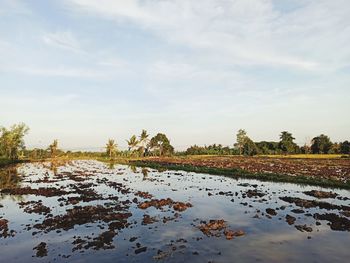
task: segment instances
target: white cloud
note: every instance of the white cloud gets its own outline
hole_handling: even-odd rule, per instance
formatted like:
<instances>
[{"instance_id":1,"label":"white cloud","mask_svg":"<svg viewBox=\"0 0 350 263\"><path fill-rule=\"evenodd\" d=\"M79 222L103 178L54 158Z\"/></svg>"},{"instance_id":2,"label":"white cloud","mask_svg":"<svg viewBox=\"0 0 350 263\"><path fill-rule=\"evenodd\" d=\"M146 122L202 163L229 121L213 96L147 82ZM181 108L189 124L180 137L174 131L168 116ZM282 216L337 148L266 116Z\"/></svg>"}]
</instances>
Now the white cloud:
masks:
<instances>
[{"instance_id":1,"label":"white cloud","mask_svg":"<svg viewBox=\"0 0 350 263\"><path fill-rule=\"evenodd\" d=\"M14 67L7 67L2 69L2 71L15 72L23 74L36 76L59 77L63 77L84 78L104 78L109 76L111 72L105 72L93 69L85 68L62 67L51 68L49 67L40 67L29 65L28 66Z\"/></svg>"},{"instance_id":2,"label":"white cloud","mask_svg":"<svg viewBox=\"0 0 350 263\"><path fill-rule=\"evenodd\" d=\"M345 0L328 1L324 0L308 1L289 12L282 11L273 5L273 1L265 0L204 0L200 1L194 0L183 1L179 0L166 1L150 0L141 1L107 0L68 0L83 12L87 11L109 19L115 19L119 22L124 21L131 21L146 29L151 30L167 40L193 48L211 54L222 57L231 64L244 65L281 66L304 70L333 70L347 65L350 53L345 44L350 42L349 20L350 4Z\"/></svg>"},{"instance_id":3,"label":"white cloud","mask_svg":"<svg viewBox=\"0 0 350 263\"><path fill-rule=\"evenodd\" d=\"M32 13L31 11L25 3L21 1L17 0L2 0L0 4L0 16L7 15L17 14L22 15L27 15Z\"/></svg>"},{"instance_id":4,"label":"white cloud","mask_svg":"<svg viewBox=\"0 0 350 263\"><path fill-rule=\"evenodd\" d=\"M79 42L76 38L71 32L67 31L66 32L62 32L48 33L42 37L43 41L47 44L58 48L66 49L74 51L77 51L82 52Z\"/></svg>"}]
</instances>

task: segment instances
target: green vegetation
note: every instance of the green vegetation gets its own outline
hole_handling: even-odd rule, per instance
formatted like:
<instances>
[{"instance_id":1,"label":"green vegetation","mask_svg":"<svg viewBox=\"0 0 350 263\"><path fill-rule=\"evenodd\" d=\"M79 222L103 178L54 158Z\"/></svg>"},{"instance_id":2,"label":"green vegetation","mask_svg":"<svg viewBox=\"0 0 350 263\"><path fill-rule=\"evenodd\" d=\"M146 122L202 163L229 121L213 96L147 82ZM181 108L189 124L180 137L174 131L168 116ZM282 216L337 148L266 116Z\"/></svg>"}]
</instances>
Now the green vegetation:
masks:
<instances>
[{"instance_id":1,"label":"green vegetation","mask_svg":"<svg viewBox=\"0 0 350 263\"><path fill-rule=\"evenodd\" d=\"M5 158L3 159L15 160L19 159L19 155L22 154L22 156L25 149L24 136L28 133L29 129L24 123L19 123L21 124L16 124L12 126L8 129L4 127L0 127L0 157Z\"/></svg>"},{"instance_id":2,"label":"green vegetation","mask_svg":"<svg viewBox=\"0 0 350 263\"><path fill-rule=\"evenodd\" d=\"M284 153L294 153L298 152L298 147L296 143L294 142L295 138L292 135L292 134L286 131L283 131L280 136L279 149Z\"/></svg>"},{"instance_id":3,"label":"green vegetation","mask_svg":"<svg viewBox=\"0 0 350 263\"><path fill-rule=\"evenodd\" d=\"M322 135L313 138L312 141L311 150L313 154L325 154L329 153L333 145L329 137L323 134L320 134Z\"/></svg>"},{"instance_id":4,"label":"green vegetation","mask_svg":"<svg viewBox=\"0 0 350 263\"><path fill-rule=\"evenodd\" d=\"M182 154L179 155L236 155L238 154L238 150L231 148L227 147L224 147L220 144L212 144L214 145L205 146L203 147L195 145L190 147Z\"/></svg>"},{"instance_id":5,"label":"green vegetation","mask_svg":"<svg viewBox=\"0 0 350 263\"><path fill-rule=\"evenodd\" d=\"M114 159L116 155L117 149L117 145L113 139L109 139L106 145L106 152L110 159Z\"/></svg>"},{"instance_id":6,"label":"green vegetation","mask_svg":"<svg viewBox=\"0 0 350 263\"><path fill-rule=\"evenodd\" d=\"M184 158L195 158L196 155L202 156L239 155L251 156L258 155L273 157L306 158L349 158L350 150L350 143L347 141L336 143L332 143L329 137L323 134L313 138L309 146L305 145L300 148L294 141L295 139L291 133L287 131L281 132L279 142L267 141L255 142L249 138L246 131L241 128L236 135L236 142L233 148L219 144L215 144L203 147L195 145L190 147L185 151L175 153L174 148L166 135L162 133L158 133L150 139L146 130L142 130L140 136L132 135L128 141L128 150L124 151L118 151L116 141L112 139L108 140L105 146L105 152L98 152L64 151L60 150L58 140L55 140L45 149L34 148L29 150L25 148L24 137L27 133L29 129L24 123L12 125L9 129L2 127L0 129L0 166L4 166L12 163L31 160L34 161L54 158L67 159L94 159L102 161L112 161L115 163L131 163L137 165L206 173L227 175L233 177L237 176L262 180L288 182L336 187L349 188L350 182L341 182L340 180L323 178L317 178L310 176L293 176L271 173L253 173L245 170L221 167L207 167L206 165L198 166L195 164L166 164L154 162L143 157L161 156L184 155Z\"/></svg>"},{"instance_id":7,"label":"green vegetation","mask_svg":"<svg viewBox=\"0 0 350 263\"><path fill-rule=\"evenodd\" d=\"M152 138L151 139L149 145L150 148L153 149L153 153L156 155L163 156L171 155L174 153L174 149L166 135L161 133L158 133L157 135Z\"/></svg>"}]
</instances>

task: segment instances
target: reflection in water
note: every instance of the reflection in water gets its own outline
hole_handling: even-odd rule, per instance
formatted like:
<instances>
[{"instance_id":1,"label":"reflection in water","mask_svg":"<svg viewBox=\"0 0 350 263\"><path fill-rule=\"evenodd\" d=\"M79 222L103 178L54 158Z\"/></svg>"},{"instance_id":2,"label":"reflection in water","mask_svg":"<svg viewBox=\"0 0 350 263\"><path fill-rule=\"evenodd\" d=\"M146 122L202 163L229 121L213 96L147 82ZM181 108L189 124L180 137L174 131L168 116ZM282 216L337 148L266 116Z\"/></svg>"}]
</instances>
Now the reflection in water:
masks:
<instances>
[{"instance_id":1,"label":"reflection in water","mask_svg":"<svg viewBox=\"0 0 350 263\"><path fill-rule=\"evenodd\" d=\"M2 169L0 169L0 190L5 189L10 189L20 187L22 181L22 177L18 174L17 167L18 166L12 166ZM24 200L23 196L19 195L11 195L10 197L13 201L17 201L19 202ZM1 193L0 198L3 199L7 196Z\"/></svg>"},{"instance_id":2,"label":"reflection in water","mask_svg":"<svg viewBox=\"0 0 350 263\"><path fill-rule=\"evenodd\" d=\"M149 170L148 169L143 167L142 169L143 179L143 180L147 180L148 178L148 174Z\"/></svg>"},{"instance_id":3,"label":"reflection in water","mask_svg":"<svg viewBox=\"0 0 350 263\"><path fill-rule=\"evenodd\" d=\"M115 163L113 162L109 162L108 167L111 171L112 170L115 168Z\"/></svg>"},{"instance_id":4,"label":"reflection in water","mask_svg":"<svg viewBox=\"0 0 350 263\"><path fill-rule=\"evenodd\" d=\"M129 168L134 174L135 172L136 174L137 170L136 166L132 165L130 165Z\"/></svg>"},{"instance_id":5,"label":"reflection in water","mask_svg":"<svg viewBox=\"0 0 350 263\"><path fill-rule=\"evenodd\" d=\"M19 185L22 179L20 175L18 174L16 166L12 166L4 169L0 169L0 189L9 188L19 187Z\"/></svg>"},{"instance_id":6,"label":"reflection in water","mask_svg":"<svg viewBox=\"0 0 350 263\"><path fill-rule=\"evenodd\" d=\"M158 262L240 262L310 262L315 261L340 262L350 255L346 245L350 242L350 195L348 191L335 190L331 195L328 189L316 187L267 182L177 171L158 171L153 169L111 164L110 166L96 161L76 161L72 162L53 162L24 164L17 169L1 170L0 189L4 198L0 201L0 248L1 260L5 262L39 262L31 256L45 256L44 262ZM26 202L14 197L19 193L26 198ZM1 231L14 234L4 239ZM328 198L317 199L320 194ZM15 253L20 248L21 253ZM45 253L39 253L41 248Z\"/></svg>"}]
</instances>

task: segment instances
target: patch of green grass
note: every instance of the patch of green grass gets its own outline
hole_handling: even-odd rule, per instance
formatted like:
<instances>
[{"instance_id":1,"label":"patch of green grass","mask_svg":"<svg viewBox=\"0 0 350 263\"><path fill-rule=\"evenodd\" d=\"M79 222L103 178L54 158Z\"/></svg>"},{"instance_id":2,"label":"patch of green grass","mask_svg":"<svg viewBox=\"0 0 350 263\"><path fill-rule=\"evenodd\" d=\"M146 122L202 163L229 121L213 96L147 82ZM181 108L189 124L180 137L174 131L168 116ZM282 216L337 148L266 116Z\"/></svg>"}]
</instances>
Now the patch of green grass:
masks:
<instances>
[{"instance_id":1,"label":"patch of green grass","mask_svg":"<svg viewBox=\"0 0 350 263\"><path fill-rule=\"evenodd\" d=\"M190 172L202 173L216 175L221 175L230 177L234 178L238 178L257 179L261 181L265 181L280 182L300 184L307 185L312 185L325 187L346 189L350 189L350 182L343 182L341 181L322 178L314 178L314 177L299 175L301 176L293 176L280 174L268 173L251 173L247 171L241 169L231 168L217 168L201 166L197 166L185 164L177 164L161 163L149 161L145 161L137 160L136 161L130 160L129 164L142 167L147 167L162 170L166 169L171 170L178 170Z\"/></svg>"},{"instance_id":2,"label":"patch of green grass","mask_svg":"<svg viewBox=\"0 0 350 263\"><path fill-rule=\"evenodd\" d=\"M22 163L22 162L26 162L29 160L13 160L2 158L0 158L0 168L3 167L13 164Z\"/></svg>"}]
</instances>

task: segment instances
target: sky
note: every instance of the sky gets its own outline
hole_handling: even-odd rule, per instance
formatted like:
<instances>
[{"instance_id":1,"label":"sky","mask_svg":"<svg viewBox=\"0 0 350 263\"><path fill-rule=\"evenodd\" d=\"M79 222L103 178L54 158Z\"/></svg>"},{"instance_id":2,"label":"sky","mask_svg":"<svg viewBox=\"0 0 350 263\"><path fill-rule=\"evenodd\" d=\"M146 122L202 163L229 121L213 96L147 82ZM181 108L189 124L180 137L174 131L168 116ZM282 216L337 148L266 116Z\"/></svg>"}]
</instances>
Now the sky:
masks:
<instances>
[{"instance_id":1,"label":"sky","mask_svg":"<svg viewBox=\"0 0 350 263\"><path fill-rule=\"evenodd\" d=\"M145 129L152 135L161 132L166 134L177 151L194 144L201 145L216 143L232 146L238 129L243 128L254 141L278 140L280 132L286 130L293 133L297 143L302 145L321 133L329 135L333 141L342 141L350 138L350 0L112 0L0 0L0 126L8 126L24 121L31 129L25 139L28 147L46 147L54 139L58 139L61 147L68 150L101 149L109 138L114 138L122 150L126 148L125 140Z\"/></svg>"}]
</instances>

